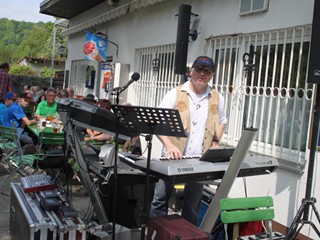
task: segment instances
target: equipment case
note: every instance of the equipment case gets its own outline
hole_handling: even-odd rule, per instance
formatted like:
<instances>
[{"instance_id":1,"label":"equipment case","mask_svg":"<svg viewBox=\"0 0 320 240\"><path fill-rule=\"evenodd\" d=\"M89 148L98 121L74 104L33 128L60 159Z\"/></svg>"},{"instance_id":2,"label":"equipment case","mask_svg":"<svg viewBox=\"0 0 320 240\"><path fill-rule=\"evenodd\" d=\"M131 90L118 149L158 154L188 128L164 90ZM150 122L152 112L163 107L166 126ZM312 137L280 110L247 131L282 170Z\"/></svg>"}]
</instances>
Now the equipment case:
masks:
<instances>
[{"instance_id":1,"label":"equipment case","mask_svg":"<svg viewBox=\"0 0 320 240\"><path fill-rule=\"evenodd\" d=\"M84 223L81 219L80 217L64 217L62 212L58 209L59 210L45 211L49 214L50 214L56 223L58 234L57 232L58 238L60 240L86 240L86 227ZM60 194L59 198L60 202L60 209L62 206L66 206L70 207L70 206ZM35 196L40 203L41 200L39 194L35 194Z\"/></svg>"},{"instance_id":2,"label":"equipment case","mask_svg":"<svg viewBox=\"0 0 320 240\"><path fill-rule=\"evenodd\" d=\"M10 221L9 225L10 235L12 240L24 240L28 239L33 240L57 240L57 225L51 214L42 209L39 202L33 194L25 194L21 187L19 183L11 183L10 213Z\"/></svg>"},{"instance_id":3,"label":"equipment case","mask_svg":"<svg viewBox=\"0 0 320 240\"><path fill-rule=\"evenodd\" d=\"M59 239L60 240L86 240L86 227L82 220L78 217L65 218L61 213L60 211L52 211L51 213L58 225Z\"/></svg>"}]
</instances>

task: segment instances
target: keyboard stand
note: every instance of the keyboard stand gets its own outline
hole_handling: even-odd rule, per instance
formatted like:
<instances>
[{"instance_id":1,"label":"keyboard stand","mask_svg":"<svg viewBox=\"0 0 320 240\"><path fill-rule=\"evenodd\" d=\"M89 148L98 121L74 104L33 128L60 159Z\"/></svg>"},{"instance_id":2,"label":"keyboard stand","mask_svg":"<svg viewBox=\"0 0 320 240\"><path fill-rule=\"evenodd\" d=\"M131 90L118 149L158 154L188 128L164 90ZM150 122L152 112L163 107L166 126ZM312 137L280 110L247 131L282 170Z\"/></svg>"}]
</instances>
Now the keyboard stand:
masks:
<instances>
[{"instance_id":1,"label":"keyboard stand","mask_svg":"<svg viewBox=\"0 0 320 240\"><path fill-rule=\"evenodd\" d=\"M210 205L209 206L207 211L200 225L200 228L207 233L211 233L215 223L219 215L220 211L220 199L227 197L235 179L237 176L242 164L246 154L248 151L254 138L255 133L258 131L254 128L248 128L243 130L244 131L241 137L233 155L230 164L225 173Z\"/></svg>"},{"instance_id":2,"label":"keyboard stand","mask_svg":"<svg viewBox=\"0 0 320 240\"><path fill-rule=\"evenodd\" d=\"M159 135L171 136L180 137L186 137L180 116L179 112L175 109L153 108L144 107L136 106L129 106L114 105L112 108L118 119L120 124L119 131L125 132L136 133L136 137L142 133L147 134L145 138L147 142L147 148L148 150L147 155L146 180L145 191L145 195L143 207L143 211L146 215L142 217L141 239L145 239L145 229L147 221L147 216L149 216L147 205L149 200L148 198L149 194L150 176L150 165L152 146L152 139L154 134Z\"/></svg>"}]
</instances>

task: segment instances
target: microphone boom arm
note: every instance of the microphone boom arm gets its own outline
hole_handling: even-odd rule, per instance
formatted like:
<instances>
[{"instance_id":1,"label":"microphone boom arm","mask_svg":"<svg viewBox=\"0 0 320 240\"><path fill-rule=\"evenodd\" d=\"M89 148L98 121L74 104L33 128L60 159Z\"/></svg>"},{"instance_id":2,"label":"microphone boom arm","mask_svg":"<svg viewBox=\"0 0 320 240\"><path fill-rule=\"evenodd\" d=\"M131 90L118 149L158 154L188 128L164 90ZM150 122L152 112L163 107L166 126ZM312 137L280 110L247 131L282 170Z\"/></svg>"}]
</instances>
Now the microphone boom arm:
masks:
<instances>
[{"instance_id":1,"label":"microphone boom arm","mask_svg":"<svg viewBox=\"0 0 320 240\"><path fill-rule=\"evenodd\" d=\"M140 74L136 72L135 71L132 75L130 80L122 87L117 87L113 89L112 95L117 95L121 93L127 89L132 83L140 79Z\"/></svg>"}]
</instances>

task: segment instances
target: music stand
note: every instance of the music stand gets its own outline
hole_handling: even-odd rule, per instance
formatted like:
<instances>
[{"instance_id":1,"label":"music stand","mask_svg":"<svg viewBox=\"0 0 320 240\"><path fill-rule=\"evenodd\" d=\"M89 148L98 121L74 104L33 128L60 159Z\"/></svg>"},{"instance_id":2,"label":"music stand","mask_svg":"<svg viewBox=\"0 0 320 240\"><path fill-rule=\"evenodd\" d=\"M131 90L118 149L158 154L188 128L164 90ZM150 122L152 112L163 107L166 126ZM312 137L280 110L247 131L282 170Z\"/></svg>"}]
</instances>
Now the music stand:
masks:
<instances>
[{"instance_id":1,"label":"music stand","mask_svg":"<svg viewBox=\"0 0 320 240\"><path fill-rule=\"evenodd\" d=\"M147 208L149 187L150 169L151 152L152 146L152 137L154 134L159 135L179 137L187 137L184 130L180 116L179 112L175 109L155 108L135 106L129 106L113 105L112 108L119 121L119 130L122 132L126 132L135 133L135 137L141 134L141 133L148 134L146 138L148 151L147 156L146 178L145 195L143 209L145 213L145 217L142 217L141 239L144 239L146 220L146 216L148 216Z\"/></svg>"}]
</instances>

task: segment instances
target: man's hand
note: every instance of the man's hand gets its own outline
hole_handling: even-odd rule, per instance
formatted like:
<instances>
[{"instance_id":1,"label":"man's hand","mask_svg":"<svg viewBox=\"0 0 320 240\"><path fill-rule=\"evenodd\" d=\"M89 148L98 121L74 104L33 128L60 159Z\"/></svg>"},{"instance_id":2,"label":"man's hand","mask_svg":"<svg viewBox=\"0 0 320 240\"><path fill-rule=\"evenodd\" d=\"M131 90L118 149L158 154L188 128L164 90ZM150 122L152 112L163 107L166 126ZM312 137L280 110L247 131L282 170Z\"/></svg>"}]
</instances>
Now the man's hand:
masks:
<instances>
[{"instance_id":1,"label":"man's hand","mask_svg":"<svg viewBox=\"0 0 320 240\"><path fill-rule=\"evenodd\" d=\"M41 115L35 114L37 120L40 121L43 117Z\"/></svg>"},{"instance_id":2,"label":"man's hand","mask_svg":"<svg viewBox=\"0 0 320 240\"><path fill-rule=\"evenodd\" d=\"M165 157L169 159L182 159L182 154L180 150L174 145L168 136L160 136L158 135L159 140L162 142L166 151L165 153Z\"/></svg>"},{"instance_id":3,"label":"man's hand","mask_svg":"<svg viewBox=\"0 0 320 240\"><path fill-rule=\"evenodd\" d=\"M165 153L165 157L169 159L173 159L177 160L178 159L182 159L182 153L180 151L175 145L171 144L172 145L165 146L166 151Z\"/></svg>"},{"instance_id":4,"label":"man's hand","mask_svg":"<svg viewBox=\"0 0 320 240\"><path fill-rule=\"evenodd\" d=\"M213 141L211 147L212 148L218 148L220 145L219 141Z\"/></svg>"}]
</instances>

